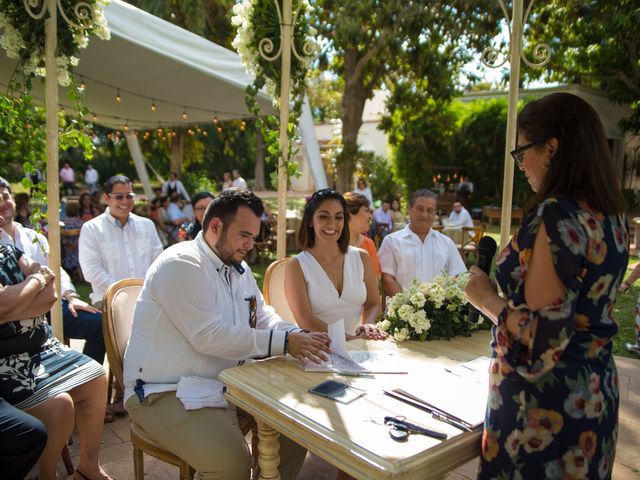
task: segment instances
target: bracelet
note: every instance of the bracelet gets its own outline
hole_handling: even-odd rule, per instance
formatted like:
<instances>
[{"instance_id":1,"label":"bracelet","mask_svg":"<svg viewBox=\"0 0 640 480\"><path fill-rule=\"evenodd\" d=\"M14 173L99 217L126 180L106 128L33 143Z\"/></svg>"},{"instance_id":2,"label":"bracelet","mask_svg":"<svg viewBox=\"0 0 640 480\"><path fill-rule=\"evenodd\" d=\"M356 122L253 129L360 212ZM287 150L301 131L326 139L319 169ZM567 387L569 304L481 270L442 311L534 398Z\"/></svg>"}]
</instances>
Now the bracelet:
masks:
<instances>
[{"instance_id":1,"label":"bracelet","mask_svg":"<svg viewBox=\"0 0 640 480\"><path fill-rule=\"evenodd\" d=\"M288 339L289 331L286 331L285 334L283 351L283 355L287 355L288 351Z\"/></svg>"},{"instance_id":2,"label":"bracelet","mask_svg":"<svg viewBox=\"0 0 640 480\"><path fill-rule=\"evenodd\" d=\"M46 281L43 275L38 273L34 273L36 274L30 274L27 278L27 280L34 279L40 284L40 291L44 290L46 286Z\"/></svg>"},{"instance_id":3,"label":"bracelet","mask_svg":"<svg viewBox=\"0 0 640 480\"><path fill-rule=\"evenodd\" d=\"M80 297L78 293L74 291L70 290L68 290L63 297L67 302L69 302L71 298L75 298L80 299Z\"/></svg>"}]
</instances>

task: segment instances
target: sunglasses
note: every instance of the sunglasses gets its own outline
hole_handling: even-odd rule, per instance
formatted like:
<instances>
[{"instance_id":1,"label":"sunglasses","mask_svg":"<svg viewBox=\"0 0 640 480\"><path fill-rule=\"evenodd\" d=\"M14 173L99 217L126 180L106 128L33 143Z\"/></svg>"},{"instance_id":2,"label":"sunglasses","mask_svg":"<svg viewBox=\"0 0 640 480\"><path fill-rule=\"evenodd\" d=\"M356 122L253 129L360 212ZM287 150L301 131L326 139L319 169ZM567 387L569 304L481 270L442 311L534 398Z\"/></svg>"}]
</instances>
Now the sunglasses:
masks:
<instances>
[{"instance_id":1,"label":"sunglasses","mask_svg":"<svg viewBox=\"0 0 640 480\"><path fill-rule=\"evenodd\" d=\"M121 201L125 199L128 200L132 200L135 198L135 194L131 192L127 193L125 193L107 194L109 197L118 201Z\"/></svg>"},{"instance_id":2,"label":"sunglasses","mask_svg":"<svg viewBox=\"0 0 640 480\"><path fill-rule=\"evenodd\" d=\"M249 302L249 324L251 328L255 328L257 323L257 302L256 297L257 296L253 295L244 299Z\"/></svg>"}]
</instances>

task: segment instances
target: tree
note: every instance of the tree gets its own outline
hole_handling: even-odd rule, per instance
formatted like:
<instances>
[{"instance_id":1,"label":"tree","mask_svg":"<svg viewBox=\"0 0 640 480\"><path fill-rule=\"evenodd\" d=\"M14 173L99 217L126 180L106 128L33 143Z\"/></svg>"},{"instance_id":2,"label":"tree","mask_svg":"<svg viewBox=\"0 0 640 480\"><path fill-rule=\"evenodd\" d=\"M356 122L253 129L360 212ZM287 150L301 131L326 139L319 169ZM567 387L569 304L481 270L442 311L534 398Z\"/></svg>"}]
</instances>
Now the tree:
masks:
<instances>
[{"instance_id":1,"label":"tree","mask_svg":"<svg viewBox=\"0 0 640 480\"><path fill-rule=\"evenodd\" d=\"M428 0L318 0L315 4L317 14L316 25L319 32L327 41L326 55L321 60L321 65L327 65L345 81L342 99L342 132L343 150L337 162L338 189L346 192L350 187L358 151L357 136L362 123L362 114L365 102L385 81L390 82L397 80L399 74L410 71L423 62L430 64L434 60L429 56L434 52L448 51L451 55L448 59L438 55L438 65L445 72L449 66L466 61L465 48L477 49L484 44L497 32L497 3L489 0L452 0L435 2ZM438 75L430 81L432 87L446 75Z\"/></svg>"},{"instance_id":2,"label":"tree","mask_svg":"<svg viewBox=\"0 0 640 480\"><path fill-rule=\"evenodd\" d=\"M613 103L628 103L633 113L622 122L623 128L635 134L640 134L640 35L637 30L640 23L640 2L636 0L550 0L535 6L525 38L529 39L528 46L529 50L542 41L548 43L552 50L550 62L543 71L526 69L527 74L532 78L543 77L550 81L577 83L603 90Z\"/></svg>"}]
</instances>

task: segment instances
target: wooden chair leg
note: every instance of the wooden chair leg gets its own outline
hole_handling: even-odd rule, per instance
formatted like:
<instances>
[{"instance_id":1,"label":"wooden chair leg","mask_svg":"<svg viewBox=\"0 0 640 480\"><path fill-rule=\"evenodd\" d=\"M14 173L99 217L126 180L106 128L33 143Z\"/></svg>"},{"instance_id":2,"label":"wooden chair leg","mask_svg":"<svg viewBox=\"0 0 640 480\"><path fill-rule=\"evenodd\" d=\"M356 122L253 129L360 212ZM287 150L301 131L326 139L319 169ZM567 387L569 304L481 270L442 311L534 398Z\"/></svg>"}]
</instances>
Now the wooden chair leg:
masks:
<instances>
[{"instance_id":1,"label":"wooden chair leg","mask_svg":"<svg viewBox=\"0 0 640 480\"><path fill-rule=\"evenodd\" d=\"M135 480L144 480L144 465L143 454L142 450L140 450L134 447L133 451L134 471L134 476Z\"/></svg>"},{"instance_id":2,"label":"wooden chair leg","mask_svg":"<svg viewBox=\"0 0 640 480\"><path fill-rule=\"evenodd\" d=\"M73 474L75 470L73 465L67 445L65 445L62 450L61 454L66 470L67 474L69 475Z\"/></svg>"},{"instance_id":3,"label":"wooden chair leg","mask_svg":"<svg viewBox=\"0 0 640 480\"><path fill-rule=\"evenodd\" d=\"M257 474L258 464L258 427L256 422L251 429L252 433L251 445L252 461L252 471Z\"/></svg>"}]
</instances>

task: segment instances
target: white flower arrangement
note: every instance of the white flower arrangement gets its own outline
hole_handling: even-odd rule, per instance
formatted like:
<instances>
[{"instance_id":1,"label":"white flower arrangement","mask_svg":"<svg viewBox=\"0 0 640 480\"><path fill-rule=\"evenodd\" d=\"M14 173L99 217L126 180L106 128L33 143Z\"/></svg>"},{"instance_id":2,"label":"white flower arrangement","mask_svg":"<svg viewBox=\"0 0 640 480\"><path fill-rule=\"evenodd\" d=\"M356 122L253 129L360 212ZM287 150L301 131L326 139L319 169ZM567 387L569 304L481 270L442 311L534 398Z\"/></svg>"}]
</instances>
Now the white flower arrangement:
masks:
<instances>
[{"instance_id":1,"label":"white flower arrangement","mask_svg":"<svg viewBox=\"0 0 640 480\"><path fill-rule=\"evenodd\" d=\"M468 280L468 274L464 273L455 278L444 274L433 278L431 282L421 283L415 278L406 290L397 294L389 300L385 317L376 324L380 329L392 335L396 341L401 342L407 340L426 340L436 338L444 338L449 339L458 334L467 334L478 327L467 322L468 310L468 303L464 294L464 287Z\"/></svg>"},{"instance_id":2,"label":"white flower arrangement","mask_svg":"<svg viewBox=\"0 0 640 480\"><path fill-rule=\"evenodd\" d=\"M25 76L45 76L44 59L44 33L43 20L36 20L30 17L22 5L15 6L15 0L0 0L0 45L6 52L8 57L18 61L20 69ZM85 29L63 22L58 22L58 42L56 62L58 83L63 86L68 86L72 79L71 74L73 67L77 66L79 61L77 54L78 50L87 48L90 35L95 35L101 39L110 40L110 33L104 13L104 9L112 0L84 0L92 8L93 12L91 25ZM57 4L67 12L73 12L76 5L76 0L64 0Z\"/></svg>"}]
</instances>

